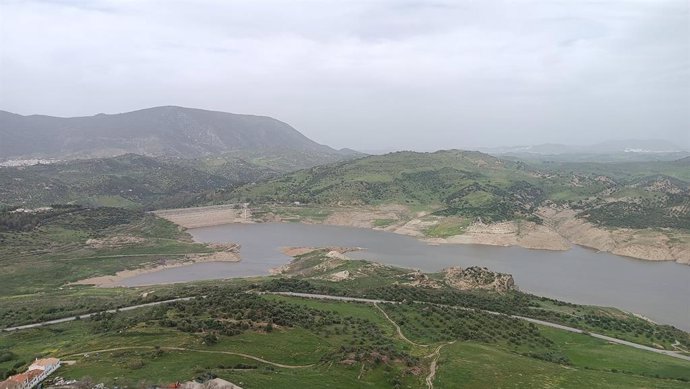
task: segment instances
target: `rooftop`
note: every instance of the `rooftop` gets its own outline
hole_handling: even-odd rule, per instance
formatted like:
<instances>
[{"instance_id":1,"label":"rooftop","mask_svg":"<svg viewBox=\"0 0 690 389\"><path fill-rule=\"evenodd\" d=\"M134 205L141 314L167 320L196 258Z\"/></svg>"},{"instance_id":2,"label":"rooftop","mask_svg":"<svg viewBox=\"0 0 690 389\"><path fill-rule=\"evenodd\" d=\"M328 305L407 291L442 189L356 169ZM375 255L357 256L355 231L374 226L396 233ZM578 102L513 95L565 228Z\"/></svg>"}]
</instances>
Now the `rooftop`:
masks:
<instances>
[{"instance_id":1,"label":"rooftop","mask_svg":"<svg viewBox=\"0 0 690 389\"><path fill-rule=\"evenodd\" d=\"M56 358L45 358L41 359L38 359L32 363L32 366L39 366L46 367L56 365L60 362L60 360Z\"/></svg>"}]
</instances>

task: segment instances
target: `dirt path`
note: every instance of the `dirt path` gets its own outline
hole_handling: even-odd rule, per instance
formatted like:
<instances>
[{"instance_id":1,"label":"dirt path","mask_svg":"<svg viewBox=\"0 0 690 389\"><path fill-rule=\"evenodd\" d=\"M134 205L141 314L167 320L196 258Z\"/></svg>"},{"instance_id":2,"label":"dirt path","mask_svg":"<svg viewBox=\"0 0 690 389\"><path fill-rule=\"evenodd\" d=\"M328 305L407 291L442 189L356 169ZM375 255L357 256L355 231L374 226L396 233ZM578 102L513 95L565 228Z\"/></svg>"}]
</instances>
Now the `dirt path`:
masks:
<instances>
[{"instance_id":1,"label":"dirt path","mask_svg":"<svg viewBox=\"0 0 690 389\"><path fill-rule=\"evenodd\" d=\"M440 356L440 351L444 346L455 343L455 341L442 344L436 347L435 351L423 358L432 358L429 368L429 373L425 380L428 389L433 389L433 382L436 374L437 368L438 360ZM430 345L422 344L417 343L409 339L403 334L399 325L389 317L387 313L379 306L377 302L372 303L395 328L399 337L406 342L414 346L421 347L430 347Z\"/></svg>"},{"instance_id":2,"label":"dirt path","mask_svg":"<svg viewBox=\"0 0 690 389\"><path fill-rule=\"evenodd\" d=\"M546 321L515 315L506 315L498 312L478 309L480 311L494 315L504 315L513 318L526 321L545 326L575 333L584 334L610 342L660 354L688 361L690 361L690 356L684 355L675 351L658 349L651 347L600 334L584 331L580 329ZM315 294L292 292L273 292L264 294L272 294L308 298L344 301L355 301L373 304L378 303L400 304L400 302L392 301L357 298L319 294ZM470 308L439 304L433 304L439 306L448 306L456 309L469 310L475 310ZM420 302L418 303L431 304L427 302Z\"/></svg>"},{"instance_id":3,"label":"dirt path","mask_svg":"<svg viewBox=\"0 0 690 389\"><path fill-rule=\"evenodd\" d=\"M428 389L433 389L433 382L436 374L437 368L437 363L440 356L440 350L447 345L455 343L454 341L448 343L440 345L435 349L435 351L427 356L425 357L428 358L433 357L431 364L430 362L429 374L426 378L425 382L426 382Z\"/></svg>"},{"instance_id":4,"label":"dirt path","mask_svg":"<svg viewBox=\"0 0 690 389\"><path fill-rule=\"evenodd\" d=\"M402 333L401 329L398 324L394 322L380 306L376 302L372 304L384 315L384 316L395 328L399 337L406 342L414 346L421 347L429 347L429 345L421 344L414 342L409 339Z\"/></svg>"},{"instance_id":5,"label":"dirt path","mask_svg":"<svg viewBox=\"0 0 690 389\"><path fill-rule=\"evenodd\" d=\"M162 350L177 351L194 352L212 354L219 354L239 356L274 366L289 369L295 369L312 367L315 364L303 365L287 365L266 360L265 359L248 354L226 351L202 350L179 347L158 347ZM89 354L109 352L136 349L156 349L156 346L130 346L126 347L121 347L84 352L62 356L64 358L79 356L83 356Z\"/></svg>"}]
</instances>

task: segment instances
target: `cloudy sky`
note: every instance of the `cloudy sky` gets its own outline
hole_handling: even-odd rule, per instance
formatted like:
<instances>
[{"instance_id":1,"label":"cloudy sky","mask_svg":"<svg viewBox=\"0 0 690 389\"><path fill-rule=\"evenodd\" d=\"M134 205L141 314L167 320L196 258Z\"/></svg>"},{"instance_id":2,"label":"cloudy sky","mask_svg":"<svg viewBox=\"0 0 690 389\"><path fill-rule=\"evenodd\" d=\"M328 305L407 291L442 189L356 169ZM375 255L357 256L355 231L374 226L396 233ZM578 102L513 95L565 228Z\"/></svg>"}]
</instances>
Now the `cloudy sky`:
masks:
<instances>
[{"instance_id":1,"label":"cloudy sky","mask_svg":"<svg viewBox=\"0 0 690 389\"><path fill-rule=\"evenodd\" d=\"M175 105L272 116L287 122L315 140L337 147L350 147L367 150L461 148L553 142L579 144L625 138L662 138L690 147L690 6L688 1L375 1L174 1L34 1L0 0L0 109L23 114L70 116L121 112L159 105Z\"/></svg>"}]
</instances>

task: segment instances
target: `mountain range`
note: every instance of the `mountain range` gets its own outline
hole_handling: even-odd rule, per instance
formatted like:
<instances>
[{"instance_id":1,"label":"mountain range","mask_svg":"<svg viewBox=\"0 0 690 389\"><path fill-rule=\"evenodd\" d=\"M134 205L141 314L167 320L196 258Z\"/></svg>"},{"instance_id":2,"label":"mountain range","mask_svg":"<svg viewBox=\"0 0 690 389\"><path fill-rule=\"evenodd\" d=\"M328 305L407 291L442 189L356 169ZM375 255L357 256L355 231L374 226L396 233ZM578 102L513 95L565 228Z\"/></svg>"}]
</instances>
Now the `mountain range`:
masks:
<instances>
[{"instance_id":1,"label":"mountain range","mask_svg":"<svg viewBox=\"0 0 690 389\"><path fill-rule=\"evenodd\" d=\"M156 157L194 158L228 153L262 155L300 154L313 161L307 165L332 162L358 154L350 150L336 150L311 140L289 125L271 117L237 114L172 106L161 106L124 113L65 118L40 115L24 116L0 110L0 160L35 158L69 159L110 157L130 153Z\"/></svg>"}]
</instances>

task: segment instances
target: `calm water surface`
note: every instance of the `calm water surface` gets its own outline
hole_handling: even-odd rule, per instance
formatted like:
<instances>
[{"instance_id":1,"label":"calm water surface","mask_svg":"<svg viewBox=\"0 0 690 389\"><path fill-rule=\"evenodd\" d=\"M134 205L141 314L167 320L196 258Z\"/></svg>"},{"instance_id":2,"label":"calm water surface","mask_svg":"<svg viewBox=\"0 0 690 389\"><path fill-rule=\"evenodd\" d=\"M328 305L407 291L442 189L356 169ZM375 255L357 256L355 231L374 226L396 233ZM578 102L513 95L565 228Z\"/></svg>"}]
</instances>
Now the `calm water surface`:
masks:
<instances>
[{"instance_id":1,"label":"calm water surface","mask_svg":"<svg viewBox=\"0 0 690 389\"><path fill-rule=\"evenodd\" d=\"M656 321L671 324L690 332L690 266L667 262L654 262L631 259L574 246L570 251L557 252L510 247L500 247L477 245L429 245L411 237L384 232L358 228L290 223L265 223L261 224L232 224L188 230L198 242L233 242L241 244L242 261L238 263L217 262L201 263L144 274L124 280L122 285L133 286L262 275L266 275L269 269L289 262L291 258L279 252L282 247L297 246L337 246L360 247L366 250L348 253L350 257L373 260L387 264L420 269L427 272L438 271L449 266L485 266L492 270L512 274L517 285L523 291L576 303L612 306L645 315Z\"/></svg>"}]
</instances>

